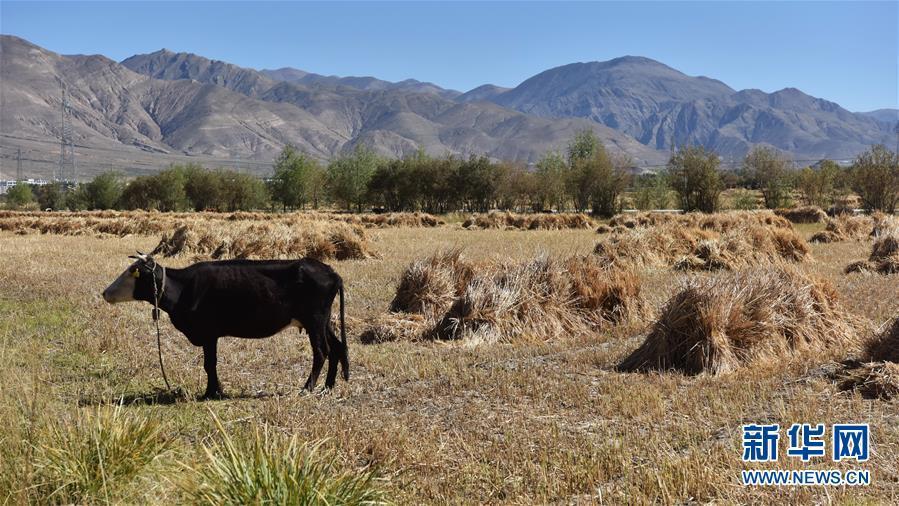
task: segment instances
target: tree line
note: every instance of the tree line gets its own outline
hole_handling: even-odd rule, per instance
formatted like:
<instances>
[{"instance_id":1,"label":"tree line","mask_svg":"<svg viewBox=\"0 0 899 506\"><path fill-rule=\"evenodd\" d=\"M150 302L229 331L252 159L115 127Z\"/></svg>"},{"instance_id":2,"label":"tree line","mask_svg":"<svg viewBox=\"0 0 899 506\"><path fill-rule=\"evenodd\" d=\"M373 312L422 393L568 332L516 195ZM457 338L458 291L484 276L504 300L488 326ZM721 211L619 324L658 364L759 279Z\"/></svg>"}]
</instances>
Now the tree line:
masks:
<instances>
[{"instance_id":1,"label":"tree line","mask_svg":"<svg viewBox=\"0 0 899 506\"><path fill-rule=\"evenodd\" d=\"M368 210L446 212L482 212L494 209L521 211L579 211L607 217L625 208L660 209L675 207L688 211L716 212L722 207L722 191L736 188L729 207L743 209L788 207L798 202L825 207L844 205L850 194L858 194L865 209L894 212L899 204L899 156L880 144L859 155L849 168L824 159L813 167L795 168L789 158L772 148L757 146L749 152L738 170L722 170L720 156L702 147L688 146L673 152L664 170L651 174L633 175L629 158L610 152L590 130L577 134L563 152L548 152L532 168L522 163L492 160L484 156L432 156L420 151L402 158L384 159L363 145L325 164L288 145L273 162L273 176L265 180L231 170L209 170L195 164L173 166L156 174L128 179L109 171L75 187L15 185L7 194L7 207L23 207L35 202L41 209L153 209L164 211L304 210L330 206L357 212Z\"/></svg>"}]
</instances>

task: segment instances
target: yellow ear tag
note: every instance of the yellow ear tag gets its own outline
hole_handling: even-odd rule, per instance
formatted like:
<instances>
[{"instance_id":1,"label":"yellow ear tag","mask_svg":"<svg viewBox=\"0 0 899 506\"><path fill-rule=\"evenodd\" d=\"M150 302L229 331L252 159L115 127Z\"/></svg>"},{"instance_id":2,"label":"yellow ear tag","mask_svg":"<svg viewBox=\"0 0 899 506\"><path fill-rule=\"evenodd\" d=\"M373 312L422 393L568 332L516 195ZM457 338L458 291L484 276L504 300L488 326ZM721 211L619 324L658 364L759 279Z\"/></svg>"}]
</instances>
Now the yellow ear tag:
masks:
<instances>
[{"instance_id":1,"label":"yellow ear tag","mask_svg":"<svg viewBox=\"0 0 899 506\"><path fill-rule=\"evenodd\" d=\"M140 273L139 269L134 269L136 270L132 271L132 277L137 278L139 278L140 274Z\"/></svg>"}]
</instances>

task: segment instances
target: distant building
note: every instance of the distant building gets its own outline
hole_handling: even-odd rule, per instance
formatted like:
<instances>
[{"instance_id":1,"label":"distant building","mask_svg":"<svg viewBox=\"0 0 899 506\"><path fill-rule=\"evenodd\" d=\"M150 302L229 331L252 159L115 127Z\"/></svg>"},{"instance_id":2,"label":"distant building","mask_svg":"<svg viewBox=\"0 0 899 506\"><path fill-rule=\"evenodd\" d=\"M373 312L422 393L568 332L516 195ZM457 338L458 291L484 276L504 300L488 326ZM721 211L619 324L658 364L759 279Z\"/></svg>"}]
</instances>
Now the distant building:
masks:
<instances>
[{"instance_id":1,"label":"distant building","mask_svg":"<svg viewBox=\"0 0 899 506\"><path fill-rule=\"evenodd\" d=\"M17 185L20 181L12 180L0 180L0 194L6 194L9 189ZM42 179L33 179L29 178L29 179L21 181L22 183L34 186L43 186L49 184L50 182L46 180Z\"/></svg>"}]
</instances>

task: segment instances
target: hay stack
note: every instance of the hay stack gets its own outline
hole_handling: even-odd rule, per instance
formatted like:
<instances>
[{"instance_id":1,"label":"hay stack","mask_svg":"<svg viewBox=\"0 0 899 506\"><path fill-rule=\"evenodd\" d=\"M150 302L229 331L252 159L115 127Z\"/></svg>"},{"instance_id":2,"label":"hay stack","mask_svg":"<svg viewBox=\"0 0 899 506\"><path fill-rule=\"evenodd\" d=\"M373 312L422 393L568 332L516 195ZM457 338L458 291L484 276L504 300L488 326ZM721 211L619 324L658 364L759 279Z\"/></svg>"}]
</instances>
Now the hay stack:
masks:
<instances>
[{"instance_id":1,"label":"hay stack","mask_svg":"<svg viewBox=\"0 0 899 506\"><path fill-rule=\"evenodd\" d=\"M876 224L876 219L868 216L855 216L842 214L832 218L828 218L826 222L825 230L815 234L810 238L810 242L824 243L841 242L853 240L865 240L871 235L872 229Z\"/></svg>"},{"instance_id":2,"label":"hay stack","mask_svg":"<svg viewBox=\"0 0 899 506\"><path fill-rule=\"evenodd\" d=\"M619 230L614 230L611 235L596 244L594 252L602 261L611 265L634 267L652 266L657 267L672 265L682 257L689 254L703 241L718 238L716 233L693 227L685 227L675 223L671 223L654 227Z\"/></svg>"},{"instance_id":3,"label":"hay stack","mask_svg":"<svg viewBox=\"0 0 899 506\"><path fill-rule=\"evenodd\" d=\"M864 362L858 367L845 371L840 387L845 390L856 390L865 398L891 399L899 396L899 318L896 318L881 332L873 337L865 344L864 353Z\"/></svg>"},{"instance_id":4,"label":"hay stack","mask_svg":"<svg viewBox=\"0 0 899 506\"><path fill-rule=\"evenodd\" d=\"M840 385L840 389L858 391L864 398L889 400L899 396L899 364L892 362L870 362L846 372Z\"/></svg>"},{"instance_id":5,"label":"hay stack","mask_svg":"<svg viewBox=\"0 0 899 506\"><path fill-rule=\"evenodd\" d=\"M436 336L442 339L463 340L473 343L511 342L523 339L549 340L560 336L575 334L609 323L616 323L638 313L641 306L639 280L633 272L607 268L600 264L595 257L588 256L559 261L543 257L531 261L501 267L495 271L479 272L467 286L464 293L456 300L437 325Z\"/></svg>"},{"instance_id":6,"label":"hay stack","mask_svg":"<svg viewBox=\"0 0 899 506\"><path fill-rule=\"evenodd\" d=\"M847 266L845 270L846 273L861 272L876 272L882 274L892 274L899 273L899 228L883 228L881 231L882 235L876 238L872 246L871 252L867 260L855 262Z\"/></svg>"},{"instance_id":7,"label":"hay stack","mask_svg":"<svg viewBox=\"0 0 899 506\"><path fill-rule=\"evenodd\" d=\"M808 278L793 269L769 268L741 271L714 278L692 278L667 303L641 346L619 364L618 368L623 371L676 370L689 374L729 372L751 363L773 362L806 350L817 353L826 348L857 347L859 322L837 304L835 291L826 283Z\"/></svg>"},{"instance_id":8,"label":"hay stack","mask_svg":"<svg viewBox=\"0 0 899 506\"><path fill-rule=\"evenodd\" d=\"M431 315L444 312L449 308L455 298L462 294L466 286L473 276L473 265L461 258L461 248L448 251L437 253L423 260L416 261L407 267L401 276L395 295L390 305L390 312L417 313Z\"/></svg>"},{"instance_id":9,"label":"hay stack","mask_svg":"<svg viewBox=\"0 0 899 506\"><path fill-rule=\"evenodd\" d=\"M290 226L286 224L254 221L246 222L235 221L228 224L198 226L193 224L182 224L170 234L165 233L153 252L168 257L186 255L202 258L222 259L231 258L296 258L335 259L339 260L367 258L373 256L363 230L343 223L308 222L301 226Z\"/></svg>"},{"instance_id":10,"label":"hay stack","mask_svg":"<svg viewBox=\"0 0 899 506\"><path fill-rule=\"evenodd\" d=\"M509 212L492 211L486 214L476 214L469 217L463 222L462 227L469 230L482 229L529 230L555 230L578 229L591 229L594 225L593 219L582 213L554 214L545 213L531 214L517 214Z\"/></svg>"},{"instance_id":11,"label":"hay stack","mask_svg":"<svg viewBox=\"0 0 899 506\"><path fill-rule=\"evenodd\" d=\"M818 206L802 206L802 207L786 209L776 209L775 214L785 218L792 223L799 224L818 223L827 221L828 217L826 212Z\"/></svg>"},{"instance_id":12,"label":"hay stack","mask_svg":"<svg viewBox=\"0 0 899 506\"><path fill-rule=\"evenodd\" d=\"M390 313L379 316L366 327L360 335L360 341L364 344L377 344L395 341L418 341L424 338L427 333L433 326L433 322L421 314L407 313Z\"/></svg>"},{"instance_id":13,"label":"hay stack","mask_svg":"<svg viewBox=\"0 0 899 506\"><path fill-rule=\"evenodd\" d=\"M460 259L458 251L436 255L414 263L406 270L400 282L389 314L380 318L363 333L365 342L381 342L398 339L436 339L459 340L474 344L485 342L505 342L526 339L546 340L580 333L642 315L643 307L638 277L631 271L609 268L592 256L555 260L543 257L530 261L506 265L492 264L470 264ZM452 283L456 279L465 279L464 283ZM397 311L418 311L413 313Z\"/></svg>"},{"instance_id":14,"label":"hay stack","mask_svg":"<svg viewBox=\"0 0 899 506\"><path fill-rule=\"evenodd\" d=\"M721 213L708 214L700 213L689 213L683 214L652 212L629 213L616 215L609 221L609 226L613 227L622 226L626 228L648 228L674 224L684 227L693 227L711 231L722 232L753 226L764 226L791 229L792 225L788 220L769 211L730 211Z\"/></svg>"},{"instance_id":15,"label":"hay stack","mask_svg":"<svg viewBox=\"0 0 899 506\"><path fill-rule=\"evenodd\" d=\"M801 262L809 258L810 248L793 229L749 224L729 230L729 225L724 225L725 232L686 226L673 222L654 227L633 229L623 233L612 233L595 246L594 253L609 264L639 267L663 267L670 266L680 270L731 270L762 262Z\"/></svg>"},{"instance_id":16,"label":"hay stack","mask_svg":"<svg viewBox=\"0 0 899 506\"><path fill-rule=\"evenodd\" d=\"M754 226L749 228L728 232L715 239L702 240L690 254L679 260L674 265L675 270L733 270L760 263L799 262L806 260L811 252L808 246L792 229L772 228Z\"/></svg>"}]
</instances>

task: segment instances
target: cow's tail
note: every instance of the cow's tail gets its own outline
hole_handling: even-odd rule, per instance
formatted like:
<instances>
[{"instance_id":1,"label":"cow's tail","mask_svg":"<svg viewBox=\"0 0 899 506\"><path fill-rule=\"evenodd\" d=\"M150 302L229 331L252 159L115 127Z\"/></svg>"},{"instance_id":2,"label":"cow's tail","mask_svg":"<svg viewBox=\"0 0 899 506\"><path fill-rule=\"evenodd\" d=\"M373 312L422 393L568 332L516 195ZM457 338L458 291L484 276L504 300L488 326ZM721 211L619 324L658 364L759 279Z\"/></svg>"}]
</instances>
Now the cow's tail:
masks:
<instances>
[{"instance_id":1,"label":"cow's tail","mask_svg":"<svg viewBox=\"0 0 899 506\"><path fill-rule=\"evenodd\" d=\"M339 295L341 336L343 352L341 359L342 363L342 368L344 379L348 381L349 379L349 369L348 348L346 336L345 321L344 285L341 278L339 286Z\"/></svg>"}]
</instances>

